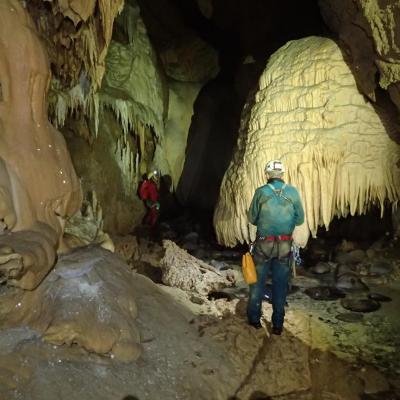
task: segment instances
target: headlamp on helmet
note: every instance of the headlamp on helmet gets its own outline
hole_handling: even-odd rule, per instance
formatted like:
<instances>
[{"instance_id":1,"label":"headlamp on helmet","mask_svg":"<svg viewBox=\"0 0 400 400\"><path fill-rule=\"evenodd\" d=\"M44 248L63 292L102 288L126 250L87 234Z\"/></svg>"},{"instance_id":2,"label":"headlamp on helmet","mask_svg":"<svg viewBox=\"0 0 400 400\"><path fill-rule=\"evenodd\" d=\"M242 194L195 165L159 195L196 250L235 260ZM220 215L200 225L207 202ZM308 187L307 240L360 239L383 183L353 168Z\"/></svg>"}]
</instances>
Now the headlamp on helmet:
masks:
<instances>
[{"instance_id":1,"label":"headlamp on helmet","mask_svg":"<svg viewBox=\"0 0 400 400\"><path fill-rule=\"evenodd\" d=\"M154 178L158 178L158 172L157 170L153 170L149 172L147 176L148 179L150 179L154 177Z\"/></svg>"},{"instance_id":2,"label":"headlamp on helmet","mask_svg":"<svg viewBox=\"0 0 400 400\"><path fill-rule=\"evenodd\" d=\"M285 171L285 169L283 163L279 160L272 160L267 163L265 167L265 173L269 173L273 172L278 173L284 173Z\"/></svg>"}]
</instances>

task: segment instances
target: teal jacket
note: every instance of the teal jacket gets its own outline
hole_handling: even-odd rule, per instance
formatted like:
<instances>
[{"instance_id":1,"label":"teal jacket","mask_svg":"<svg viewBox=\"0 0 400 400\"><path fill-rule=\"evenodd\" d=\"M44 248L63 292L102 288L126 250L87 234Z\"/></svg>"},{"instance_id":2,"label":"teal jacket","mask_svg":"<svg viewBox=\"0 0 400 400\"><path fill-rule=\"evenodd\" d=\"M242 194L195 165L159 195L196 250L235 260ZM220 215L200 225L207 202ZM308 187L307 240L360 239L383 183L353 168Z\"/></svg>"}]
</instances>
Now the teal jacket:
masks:
<instances>
[{"instance_id":1,"label":"teal jacket","mask_svg":"<svg viewBox=\"0 0 400 400\"><path fill-rule=\"evenodd\" d=\"M291 235L296 225L301 225L304 221L304 211L299 194L296 188L288 184L286 184L280 179L269 179L267 184L256 189L255 193L252 200L248 214L248 219L250 223L257 226L257 236L283 235ZM283 185L286 185L281 193L282 197L277 199L278 194L268 185L270 184L277 190L282 189Z\"/></svg>"}]
</instances>

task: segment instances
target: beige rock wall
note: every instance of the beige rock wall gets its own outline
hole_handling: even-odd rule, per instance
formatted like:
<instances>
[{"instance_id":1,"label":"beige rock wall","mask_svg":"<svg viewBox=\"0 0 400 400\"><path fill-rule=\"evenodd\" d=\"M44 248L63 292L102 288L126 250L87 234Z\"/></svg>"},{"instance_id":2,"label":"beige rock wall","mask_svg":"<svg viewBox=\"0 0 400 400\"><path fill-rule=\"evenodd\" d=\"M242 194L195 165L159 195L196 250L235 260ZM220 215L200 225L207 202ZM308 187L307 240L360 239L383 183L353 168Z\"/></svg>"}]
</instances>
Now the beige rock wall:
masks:
<instances>
[{"instance_id":1,"label":"beige rock wall","mask_svg":"<svg viewBox=\"0 0 400 400\"><path fill-rule=\"evenodd\" d=\"M2 95L0 102L0 165L1 197L0 202L4 223L1 233L14 233L0 236L1 255L0 260L0 274L8 278L15 285L30 289L37 285L53 265L56 248L63 231L64 219L73 214L79 207L81 200L80 186L73 167L62 135L48 122L46 97L50 76L49 63L44 47L28 14L17 0L5 0L0 3L0 83Z\"/></svg>"},{"instance_id":2,"label":"beige rock wall","mask_svg":"<svg viewBox=\"0 0 400 400\"><path fill-rule=\"evenodd\" d=\"M382 208L385 201L394 202L400 198L400 148L388 136L382 121L372 105L359 93L354 77L344 60L342 52L334 41L320 37L310 37L289 42L271 57L259 83L254 105L246 105L243 112L241 129L235 154L223 180L219 199L214 216L214 223L219 242L231 246L254 238L254 228L249 226L246 215L255 189L264 183L263 167L268 160L279 158L283 160L287 169L286 180L298 187L303 200L306 212L306 221L299 233L298 240L305 246L309 232L315 235L319 224L327 228L334 215L344 216L364 213L372 203L378 203Z\"/></svg>"}]
</instances>

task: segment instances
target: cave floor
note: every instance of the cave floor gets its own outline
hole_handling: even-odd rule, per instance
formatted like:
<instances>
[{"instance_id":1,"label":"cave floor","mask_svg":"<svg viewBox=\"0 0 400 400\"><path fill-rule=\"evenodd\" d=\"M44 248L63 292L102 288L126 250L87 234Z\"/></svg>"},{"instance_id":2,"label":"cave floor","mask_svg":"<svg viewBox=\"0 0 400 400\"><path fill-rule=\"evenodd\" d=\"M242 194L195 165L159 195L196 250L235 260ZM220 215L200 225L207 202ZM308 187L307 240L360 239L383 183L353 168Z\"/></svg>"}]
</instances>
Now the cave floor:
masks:
<instances>
[{"instance_id":1,"label":"cave floor","mask_svg":"<svg viewBox=\"0 0 400 400\"><path fill-rule=\"evenodd\" d=\"M242 281L238 261L226 260L227 265L234 270L237 278L237 288L224 291L236 295L214 300L152 282L149 278L134 272L135 284L133 288L137 300L139 312L137 323L141 336L143 355L137 362L125 364L111 358L87 353L77 347L55 346L42 341L38 333L26 327L0 330L0 399L47 400L59 399L78 400L155 400L162 399L253 400L258 399L291 400L349 400L400 399L400 336L398 312L400 304L400 280L394 279L369 289L391 297L392 301L381 303L380 309L363 315L359 322L344 322L335 317L345 311L339 300L325 301L313 300L304 293L305 289L318 284L318 279L307 274L299 274L292 283L298 289L289 295L284 334L280 337L269 334L271 307L267 302L263 303L263 329L255 330L245 323L246 287ZM155 269L159 252L153 245L150 257L155 258Z\"/></svg>"}]
</instances>

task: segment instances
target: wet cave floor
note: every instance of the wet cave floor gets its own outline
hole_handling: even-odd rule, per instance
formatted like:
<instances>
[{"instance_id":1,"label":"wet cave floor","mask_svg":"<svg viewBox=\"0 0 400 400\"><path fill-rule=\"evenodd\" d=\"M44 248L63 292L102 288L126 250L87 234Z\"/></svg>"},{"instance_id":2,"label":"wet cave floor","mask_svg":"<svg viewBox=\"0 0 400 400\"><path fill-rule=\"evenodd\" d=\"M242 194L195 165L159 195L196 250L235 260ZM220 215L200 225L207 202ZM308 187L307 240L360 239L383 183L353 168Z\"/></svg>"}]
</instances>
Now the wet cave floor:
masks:
<instances>
[{"instance_id":1,"label":"wet cave floor","mask_svg":"<svg viewBox=\"0 0 400 400\"><path fill-rule=\"evenodd\" d=\"M270 335L271 304L263 301L263 329L257 330L248 326L245 319L247 288L240 275L240 253L226 249L214 250L193 241L194 234L186 240L180 241L181 246L218 268L232 270L236 278L236 285L205 296L160 284L159 262L163 252L161 243L142 238L126 237L116 240L116 248L124 248L119 254L124 256L135 278L134 291L138 309L137 325L141 334L143 353L140 359L133 363L122 363L107 355L90 354L76 346L57 346L44 342L38 332L24 326L0 330L0 399L47 400L57 399L80 400L153 400L164 399L253 400L257 399L304 400L400 399L400 255L396 246L389 247L381 246L368 260L369 266L376 260L390 260L391 270L370 274L361 268L361 281L368 284L357 286L358 280L350 282L350 286L340 290L344 297L319 288L332 287L338 279L334 272L301 267L293 280L286 310L285 328L282 336ZM373 311L366 299L377 299L380 294L379 307ZM347 300L354 300L350 305L363 308L363 312L350 310ZM359 267L350 267L352 271L360 271ZM131 252L126 249L132 241ZM346 287L346 280L340 284Z\"/></svg>"}]
</instances>

